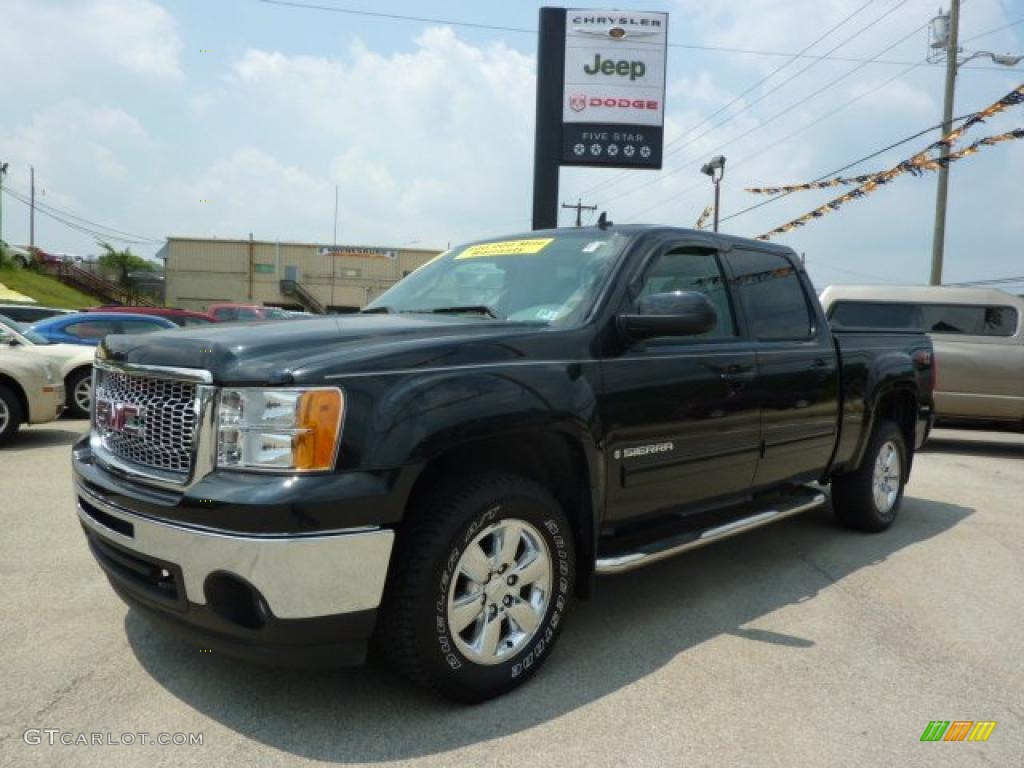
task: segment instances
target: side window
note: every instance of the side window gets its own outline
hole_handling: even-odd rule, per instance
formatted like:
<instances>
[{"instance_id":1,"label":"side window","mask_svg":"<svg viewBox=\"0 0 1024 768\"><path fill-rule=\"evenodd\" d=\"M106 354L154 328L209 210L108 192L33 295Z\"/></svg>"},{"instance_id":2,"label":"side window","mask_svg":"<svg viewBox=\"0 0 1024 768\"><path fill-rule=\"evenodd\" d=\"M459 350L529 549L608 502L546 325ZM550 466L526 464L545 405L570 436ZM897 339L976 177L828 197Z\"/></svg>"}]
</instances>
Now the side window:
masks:
<instances>
[{"instance_id":1,"label":"side window","mask_svg":"<svg viewBox=\"0 0 1024 768\"><path fill-rule=\"evenodd\" d=\"M833 326L837 328L857 328L901 330L916 330L920 328L920 322L917 306L909 304L889 302L840 301L833 307L830 319Z\"/></svg>"},{"instance_id":2,"label":"side window","mask_svg":"<svg viewBox=\"0 0 1024 768\"><path fill-rule=\"evenodd\" d=\"M761 340L809 339L812 331L812 316L796 268L786 259L776 254L748 251L734 251L728 258L736 274L735 284L746 313L752 335Z\"/></svg>"},{"instance_id":3,"label":"side window","mask_svg":"<svg viewBox=\"0 0 1024 768\"><path fill-rule=\"evenodd\" d=\"M120 323L120 333L129 334L139 334L150 333L166 329L162 325L152 322L140 320L125 320Z\"/></svg>"},{"instance_id":4,"label":"side window","mask_svg":"<svg viewBox=\"0 0 1024 768\"><path fill-rule=\"evenodd\" d=\"M638 298L658 293L681 291L698 291L706 295L717 311L718 321L714 330L693 338L728 338L736 336L734 321L724 276L715 253L678 250L668 252L658 257L646 273Z\"/></svg>"},{"instance_id":5,"label":"side window","mask_svg":"<svg viewBox=\"0 0 1024 768\"><path fill-rule=\"evenodd\" d=\"M982 331L985 336L1013 336L1016 332L1019 318L1017 310L1013 307L997 306L984 307L984 317Z\"/></svg>"},{"instance_id":6,"label":"side window","mask_svg":"<svg viewBox=\"0 0 1024 768\"><path fill-rule=\"evenodd\" d=\"M236 308L228 307L223 307L215 310L214 315L219 321L229 321L237 319L238 314Z\"/></svg>"},{"instance_id":7,"label":"side window","mask_svg":"<svg viewBox=\"0 0 1024 768\"><path fill-rule=\"evenodd\" d=\"M82 321L84 322L71 323L64 327L64 332L69 335L84 339L102 339L107 335L116 332L113 322L108 321Z\"/></svg>"},{"instance_id":8,"label":"side window","mask_svg":"<svg viewBox=\"0 0 1024 768\"><path fill-rule=\"evenodd\" d=\"M925 332L955 334L980 335L984 312L982 307L959 305L922 305L923 324Z\"/></svg>"},{"instance_id":9,"label":"side window","mask_svg":"<svg viewBox=\"0 0 1024 768\"><path fill-rule=\"evenodd\" d=\"M260 313L256 310L251 308L239 308L232 319L245 320L257 320L261 319Z\"/></svg>"},{"instance_id":10,"label":"side window","mask_svg":"<svg viewBox=\"0 0 1024 768\"><path fill-rule=\"evenodd\" d=\"M968 305L945 305L934 304L922 306L923 322L924 331L939 334L987 336L1011 336L1015 333L1018 321L1017 310L1011 307Z\"/></svg>"}]
</instances>

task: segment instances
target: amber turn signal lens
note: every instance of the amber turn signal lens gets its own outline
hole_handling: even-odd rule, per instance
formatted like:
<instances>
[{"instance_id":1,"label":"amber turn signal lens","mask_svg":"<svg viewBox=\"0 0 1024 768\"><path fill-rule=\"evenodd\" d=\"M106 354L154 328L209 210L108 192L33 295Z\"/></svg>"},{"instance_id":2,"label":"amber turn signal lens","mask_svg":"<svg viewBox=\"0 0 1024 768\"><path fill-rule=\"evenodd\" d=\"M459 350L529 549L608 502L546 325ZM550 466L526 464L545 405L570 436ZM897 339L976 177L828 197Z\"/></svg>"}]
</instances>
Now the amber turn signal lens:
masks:
<instances>
[{"instance_id":1,"label":"amber turn signal lens","mask_svg":"<svg viewBox=\"0 0 1024 768\"><path fill-rule=\"evenodd\" d=\"M298 432L294 439L294 468L302 470L325 470L333 468L337 445L340 435L344 398L342 392L337 389L318 389L302 393L298 409Z\"/></svg>"}]
</instances>

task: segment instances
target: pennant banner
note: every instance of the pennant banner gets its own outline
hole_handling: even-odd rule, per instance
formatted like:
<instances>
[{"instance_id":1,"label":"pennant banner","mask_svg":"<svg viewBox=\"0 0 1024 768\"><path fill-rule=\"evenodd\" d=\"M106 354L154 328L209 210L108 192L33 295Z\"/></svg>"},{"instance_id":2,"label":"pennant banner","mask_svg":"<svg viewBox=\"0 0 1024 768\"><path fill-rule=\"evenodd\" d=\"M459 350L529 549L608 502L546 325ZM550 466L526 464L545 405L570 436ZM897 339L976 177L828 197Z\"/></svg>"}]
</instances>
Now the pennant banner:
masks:
<instances>
[{"instance_id":1,"label":"pennant banner","mask_svg":"<svg viewBox=\"0 0 1024 768\"><path fill-rule=\"evenodd\" d=\"M947 157L934 157L930 154L937 149L947 148L964 135L967 130L988 118L1005 110L1010 107L1024 103L1024 83L993 104L969 118L959 128L955 129L910 158L887 170L853 178L858 187L791 221L757 237L761 240L767 240L774 235L789 232L814 219L820 218L838 209L847 202L864 197L902 174L920 175L924 171L935 170L979 151L982 146L987 146L1024 137L1024 129L1019 129L1002 134L983 138L962 150L952 153ZM842 176L836 179L815 183L823 186L797 185L791 190L785 187L775 188L778 192L762 192L766 194L779 194L783 192L837 186L845 182Z\"/></svg>"},{"instance_id":2,"label":"pennant banner","mask_svg":"<svg viewBox=\"0 0 1024 768\"><path fill-rule=\"evenodd\" d=\"M697 219L694 229L701 230L705 227L712 212L712 206L708 204Z\"/></svg>"}]
</instances>

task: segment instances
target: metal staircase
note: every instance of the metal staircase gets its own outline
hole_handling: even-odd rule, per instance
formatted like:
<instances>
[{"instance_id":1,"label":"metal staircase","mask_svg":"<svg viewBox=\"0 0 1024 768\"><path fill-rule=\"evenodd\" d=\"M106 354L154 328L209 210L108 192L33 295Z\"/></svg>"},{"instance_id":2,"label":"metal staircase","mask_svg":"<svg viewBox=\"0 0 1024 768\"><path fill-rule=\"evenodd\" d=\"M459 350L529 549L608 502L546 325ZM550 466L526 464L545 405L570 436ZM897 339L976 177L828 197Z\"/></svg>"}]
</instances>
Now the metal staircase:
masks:
<instances>
[{"instance_id":1,"label":"metal staircase","mask_svg":"<svg viewBox=\"0 0 1024 768\"><path fill-rule=\"evenodd\" d=\"M65 284L101 299L103 303L116 304L128 306L141 306L154 307L158 305L145 296L69 263L61 262L54 264L47 264L46 268L49 273Z\"/></svg>"},{"instance_id":2,"label":"metal staircase","mask_svg":"<svg viewBox=\"0 0 1024 768\"><path fill-rule=\"evenodd\" d=\"M326 307L309 291L304 287L298 281L289 279L282 279L280 282L280 289L282 294L295 298L308 310L316 314L327 314Z\"/></svg>"}]
</instances>

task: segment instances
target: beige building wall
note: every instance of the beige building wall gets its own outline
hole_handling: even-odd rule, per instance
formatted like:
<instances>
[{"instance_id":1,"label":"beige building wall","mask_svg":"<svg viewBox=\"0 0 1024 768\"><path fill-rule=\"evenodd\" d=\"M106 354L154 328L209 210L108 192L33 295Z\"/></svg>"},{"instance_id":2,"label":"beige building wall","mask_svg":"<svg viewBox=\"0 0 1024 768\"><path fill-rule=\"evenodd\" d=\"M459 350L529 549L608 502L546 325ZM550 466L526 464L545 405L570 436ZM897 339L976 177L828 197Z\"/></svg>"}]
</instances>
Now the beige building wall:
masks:
<instances>
[{"instance_id":1,"label":"beige building wall","mask_svg":"<svg viewBox=\"0 0 1024 768\"><path fill-rule=\"evenodd\" d=\"M361 308L405 275L433 258L439 251L393 247L361 246L325 246L318 244L169 237L166 249L166 303L170 306L202 310L217 302L251 303L298 307L298 299L280 292L280 280L293 278L327 307L340 310Z\"/></svg>"}]
</instances>

